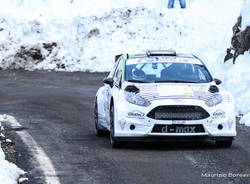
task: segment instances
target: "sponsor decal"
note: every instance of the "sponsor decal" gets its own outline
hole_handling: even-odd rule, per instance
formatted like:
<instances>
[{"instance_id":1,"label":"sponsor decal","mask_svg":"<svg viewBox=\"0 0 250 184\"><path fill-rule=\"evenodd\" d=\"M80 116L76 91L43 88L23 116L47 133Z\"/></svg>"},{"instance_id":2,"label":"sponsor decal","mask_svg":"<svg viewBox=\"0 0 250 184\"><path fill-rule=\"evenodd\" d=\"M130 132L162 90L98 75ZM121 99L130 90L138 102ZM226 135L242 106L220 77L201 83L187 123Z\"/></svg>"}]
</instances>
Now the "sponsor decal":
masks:
<instances>
[{"instance_id":1,"label":"sponsor decal","mask_svg":"<svg viewBox=\"0 0 250 184\"><path fill-rule=\"evenodd\" d=\"M232 103L232 100L230 96L228 95L223 97L225 98L224 99L226 103Z\"/></svg>"},{"instance_id":2,"label":"sponsor decal","mask_svg":"<svg viewBox=\"0 0 250 184\"><path fill-rule=\"evenodd\" d=\"M184 96L187 97L192 97L194 95L191 93L184 93Z\"/></svg>"},{"instance_id":3,"label":"sponsor decal","mask_svg":"<svg viewBox=\"0 0 250 184\"><path fill-rule=\"evenodd\" d=\"M179 102L183 101L183 99L179 99L175 98L171 100L175 101L173 102Z\"/></svg>"},{"instance_id":4,"label":"sponsor decal","mask_svg":"<svg viewBox=\"0 0 250 184\"><path fill-rule=\"evenodd\" d=\"M195 133L195 128L197 127L193 126L189 126L191 127L177 127L176 132L177 133Z\"/></svg>"},{"instance_id":5,"label":"sponsor decal","mask_svg":"<svg viewBox=\"0 0 250 184\"><path fill-rule=\"evenodd\" d=\"M162 131L163 133L167 133L168 131L168 126L167 125L163 127L162 126Z\"/></svg>"},{"instance_id":6,"label":"sponsor decal","mask_svg":"<svg viewBox=\"0 0 250 184\"><path fill-rule=\"evenodd\" d=\"M225 112L222 110L217 110L212 114L213 116L213 118L221 118L225 117Z\"/></svg>"},{"instance_id":7,"label":"sponsor decal","mask_svg":"<svg viewBox=\"0 0 250 184\"><path fill-rule=\"evenodd\" d=\"M231 129L234 122L234 121L231 117L229 120L228 118L228 123L229 129Z\"/></svg>"},{"instance_id":8,"label":"sponsor decal","mask_svg":"<svg viewBox=\"0 0 250 184\"><path fill-rule=\"evenodd\" d=\"M162 62L179 63L186 63L202 65L202 64L198 59L192 58L176 57L178 58L174 57L170 57L166 56L164 57L160 56L162 57L155 57L139 58L134 58L130 59L125 63L128 65L140 63L146 63L153 62L151 63L155 62L159 63Z\"/></svg>"},{"instance_id":9,"label":"sponsor decal","mask_svg":"<svg viewBox=\"0 0 250 184\"><path fill-rule=\"evenodd\" d=\"M162 127L161 131L163 132L161 133L196 133L195 128L197 127L193 126L188 126L180 127L172 128L168 128L167 124L166 126Z\"/></svg>"},{"instance_id":10,"label":"sponsor decal","mask_svg":"<svg viewBox=\"0 0 250 184\"><path fill-rule=\"evenodd\" d=\"M122 119L123 120L118 121L122 130L125 128L126 120Z\"/></svg>"},{"instance_id":11,"label":"sponsor decal","mask_svg":"<svg viewBox=\"0 0 250 184\"><path fill-rule=\"evenodd\" d=\"M139 118L141 119L144 118L144 113L141 112L137 110L135 110L131 112L128 112L128 117Z\"/></svg>"}]
</instances>

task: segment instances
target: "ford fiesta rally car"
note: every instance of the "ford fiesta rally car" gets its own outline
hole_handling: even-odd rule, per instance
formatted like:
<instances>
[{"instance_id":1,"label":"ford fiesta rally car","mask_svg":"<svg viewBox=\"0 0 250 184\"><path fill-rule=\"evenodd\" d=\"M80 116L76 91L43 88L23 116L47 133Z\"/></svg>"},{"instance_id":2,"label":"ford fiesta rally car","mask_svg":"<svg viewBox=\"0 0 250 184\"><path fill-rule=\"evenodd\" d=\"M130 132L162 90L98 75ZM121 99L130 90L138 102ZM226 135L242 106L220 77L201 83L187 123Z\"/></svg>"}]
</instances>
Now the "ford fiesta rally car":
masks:
<instances>
[{"instance_id":1,"label":"ford fiesta rally car","mask_svg":"<svg viewBox=\"0 0 250 184\"><path fill-rule=\"evenodd\" d=\"M125 54L116 56L114 68L112 70L104 81L104 85L98 91L96 95L94 115L95 119L95 131L98 136L108 130L110 133L110 142L113 147L118 147L122 141L154 141L185 140L199 140L210 139L215 140L216 144L221 146L230 147L236 134L235 111L234 100L231 94L217 86L222 82L218 79L213 79L203 62L194 55L178 54L174 51L147 51L146 54L131 55Z\"/></svg>"}]
</instances>

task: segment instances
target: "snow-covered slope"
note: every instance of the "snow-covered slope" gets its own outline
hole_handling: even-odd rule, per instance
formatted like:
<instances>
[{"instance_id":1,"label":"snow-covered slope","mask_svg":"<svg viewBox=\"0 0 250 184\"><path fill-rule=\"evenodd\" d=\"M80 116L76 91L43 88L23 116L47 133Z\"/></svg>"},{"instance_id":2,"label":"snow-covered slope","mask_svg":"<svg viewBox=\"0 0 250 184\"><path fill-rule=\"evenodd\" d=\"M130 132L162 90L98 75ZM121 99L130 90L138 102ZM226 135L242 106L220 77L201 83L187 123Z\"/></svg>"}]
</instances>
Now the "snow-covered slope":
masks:
<instances>
[{"instance_id":1,"label":"snow-covered slope","mask_svg":"<svg viewBox=\"0 0 250 184\"><path fill-rule=\"evenodd\" d=\"M167 9L167 0L118 0L94 0L90 1L82 0L14 0L1 2L0 13L0 68L23 68L29 70L41 69L71 71L109 71L114 63L113 56L124 52L133 53L143 52L148 49L167 49L172 48L180 52L194 53L203 59L214 76L223 80L223 86L234 94L237 104L237 108L240 113L250 112L250 96L247 92L250 87L249 65L247 60L250 58L249 53L239 57L236 65L232 65L230 61L223 63L226 48L230 45L232 28L240 13L244 0L187 0L187 9L181 10L177 0L174 9Z\"/></svg>"},{"instance_id":2,"label":"snow-covered slope","mask_svg":"<svg viewBox=\"0 0 250 184\"><path fill-rule=\"evenodd\" d=\"M42 49L43 61L39 61L37 65L22 63L18 66L27 69L58 69L58 63L65 65L65 69L69 71L83 70L98 71L107 71L112 67L114 54L125 52L140 52L149 48L160 49L173 48L177 50L202 54L211 65L222 63L225 48L230 44L231 28L240 12L242 0L220 0L219 2L215 0L191 0L186 10L174 9L170 10L166 8L167 1L153 0L146 1L139 0L135 2L122 0L118 2L113 0L93 1L90 3L85 0L64 0L60 1L38 0L34 1L28 0L13 0L10 2L4 2L0 9L1 17L1 27L0 38L1 48L0 55L2 60L1 64L3 68L8 67L14 60L16 63L19 58L15 54L19 51L21 46L29 46L43 47L37 43L49 43L56 42L58 46L48 53L47 49Z\"/></svg>"}]
</instances>

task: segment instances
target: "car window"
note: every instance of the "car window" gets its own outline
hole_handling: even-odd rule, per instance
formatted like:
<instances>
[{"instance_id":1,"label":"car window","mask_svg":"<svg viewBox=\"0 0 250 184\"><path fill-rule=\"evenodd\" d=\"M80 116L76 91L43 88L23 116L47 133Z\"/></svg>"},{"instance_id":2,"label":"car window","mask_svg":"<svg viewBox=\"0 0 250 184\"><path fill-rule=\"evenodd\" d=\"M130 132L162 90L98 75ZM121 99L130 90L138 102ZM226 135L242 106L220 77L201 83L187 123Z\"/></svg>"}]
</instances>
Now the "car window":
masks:
<instances>
[{"instance_id":1,"label":"car window","mask_svg":"<svg viewBox=\"0 0 250 184\"><path fill-rule=\"evenodd\" d=\"M160 63L152 63L150 64L140 64L136 65L136 66L133 70L132 72L137 69L141 70L140 69L148 75L153 75L159 78L162 70L164 69L164 65Z\"/></svg>"},{"instance_id":2,"label":"car window","mask_svg":"<svg viewBox=\"0 0 250 184\"><path fill-rule=\"evenodd\" d=\"M113 68L110 73L109 72L108 78L113 78L116 71L117 67L119 63L122 59L124 57L121 56L115 63Z\"/></svg>"},{"instance_id":3,"label":"car window","mask_svg":"<svg viewBox=\"0 0 250 184\"><path fill-rule=\"evenodd\" d=\"M127 81L132 80L130 81L149 82L188 82L203 83L209 82L213 81L209 73L205 67L205 66L197 64L184 63L172 62L152 62L154 63L151 62L147 63L142 63L130 64L126 65L126 71L125 80Z\"/></svg>"},{"instance_id":4,"label":"car window","mask_svg":"<svg viewBox=\"0 0 250 184\"><path fill-rule=\"evenodd\" d=\"M114 74L114 77L113 77L115 85L119 85L122 77L122 72L123 62L123 58L121 58L120 60L119 58L119 63L116 70Z\"/></svg>"}]
</instances>

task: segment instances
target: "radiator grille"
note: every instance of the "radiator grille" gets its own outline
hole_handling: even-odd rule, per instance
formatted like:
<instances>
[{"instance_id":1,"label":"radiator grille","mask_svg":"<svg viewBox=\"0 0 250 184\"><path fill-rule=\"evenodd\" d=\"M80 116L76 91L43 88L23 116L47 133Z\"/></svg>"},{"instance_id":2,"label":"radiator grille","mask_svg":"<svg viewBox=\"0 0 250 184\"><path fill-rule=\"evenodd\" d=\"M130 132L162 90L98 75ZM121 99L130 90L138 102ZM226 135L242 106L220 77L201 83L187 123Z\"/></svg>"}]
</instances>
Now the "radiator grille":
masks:
<instances>
[{"instance_id":1,"label":"radiator grille","mask_svg":"<svg viewBox=\"0 0 250 184\"><path fill-rule=\"evenodd\" d=\"M205 111L202 107L198 106L193 106L175 105L171 105L169 106L159 106L150 111L147 115L150 118L158 120L199 120L207 118L210 116L207 111Z\"/></svg>"}]
</instances>

